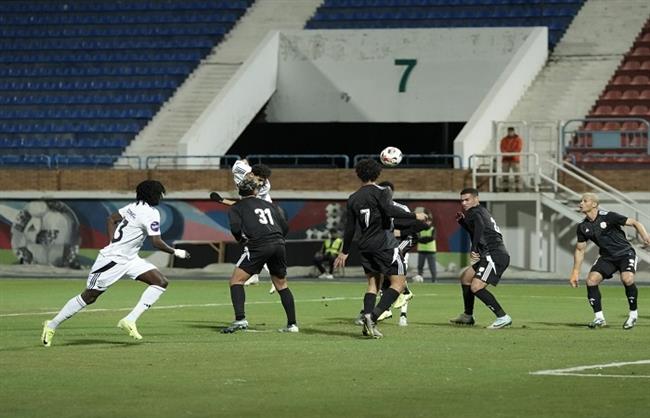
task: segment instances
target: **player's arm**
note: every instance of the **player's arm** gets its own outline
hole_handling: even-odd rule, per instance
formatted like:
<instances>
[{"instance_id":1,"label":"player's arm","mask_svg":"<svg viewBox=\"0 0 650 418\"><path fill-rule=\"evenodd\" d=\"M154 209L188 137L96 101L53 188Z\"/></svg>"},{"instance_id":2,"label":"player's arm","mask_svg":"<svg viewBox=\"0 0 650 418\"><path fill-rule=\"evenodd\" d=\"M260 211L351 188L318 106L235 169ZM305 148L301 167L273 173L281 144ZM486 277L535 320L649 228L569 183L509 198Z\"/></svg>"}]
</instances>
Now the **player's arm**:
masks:
<instances>
[{"instance_id":1,"label":"player's arm","mask_svg":"<svg viewBox=\"0 0 650 418\"><path fill-rule=\"evenodd\" d=\"M355 211L353 210L351 206L348 201L346 209L346 223L344 231L343 243L343 247L341 251L338 255L334 262L334 268L344 267L349 253L353 237L354 237L355 228L357 220Z\"/></svg>"},{"instance_id":2,"label":"player's arm","mask_svg":"<svg viewBox=\"0 0 650 418\"><path fill-rule=\"evenodd\" d=\"M650 246L650 236L649 236L647 231L643 224L636 220L632 218L627 218L625 225L634 227L639 235L640 235L644 243L644 246Z\"/></svg>"},{"instance_id":3,"label":"player's arm","mask_svg":"<svg viewBox=\"0 0 650 418\"><path fill-rule=\"evenodd\" d=\"M473 227L472 229L471 248L471 253L479 254L479 249L478 249L481 238L485 229L485 225L481 216L474 214L469 221L470 221Z\"/></svg>"},{"instance_id":4,"label":"player's arm","mask_svg":"<svg viewBox=\"0 0 650 418\"><path fill-rule=\"evenodd\" d=\"M161 238L160 231L160 215L156 209L155 212L149 219L146 224L146 228L148 236L150 236L152 240L152 245L157 249L166 253L171 254L179 258L186 259L190 258L190 254L186 250L180 249L176 249L170 246Z\"/></svg>"},{"instance_id":5,"label":"player's arm","mask_svg":"<svg viewBox=\"0 0 650 418\"><path fill-rule=\"evenodd\" d=\"M236 240L236 241L241 243L243 241L244 237L242 229L242 219L240 214L236 207L229 211L228 215L231 233Z\"/></svg>"},{"instance_id":6,"label":"player's arm","mask_svg":"<svg viewBox=\"0 0 650 418\"><path fill-rule=\"evenodd\" d=\"M387 188L381 192L378 201L380 209L384 213L389 217L393 218L406 219L417 219L422 220L426 219L426 216L419 218L412 212L406 210L399 205L395 205L392 200L391 194Z\"/></svg>"},{"instance_id":7,"label":"player's arm","mask_svg":"<svg viewBox=\"0 0 650 418\"><path fill-rule=\"evenodd\" d=\"M578 287L579 278L580 270L582 263L584 259L585 250L587 245L586 241L578 241L575 248L574 253L574 263L570 279L570 284L573 288Z\"/></svg>"},{"instance_id":8,"label":"player's arm","mask_svg":"<svg viewBox=\"0 0 650 418\"><path fill-rule=\"evenodd\" d=\"M116 229L118 224L122 221L123 217L122 216L119 212L113 212L107 219L107 232L109 240L109 242L112 241L114 235L115 229Z\"/></svg>"},{"instance_id":9,"label":"player's arm","mask_svg":"<svg viewBox=\"0 0 650 418\"><path fill-rule=\"evenodd\" d=\"M284 216L282 211L278 208L274 206L273 205L276 216L275 216L284 236L286 237L289 231L289 227L287 221Z\"/></svg>"},{"instance_id":10,"label":"player's arm","mask_svg":"<svg viewBox=\"0 0 650 418\"><path fill-rule=\"evenodd\" d=\"M238 201L236 200L229 199L227 198L223 198L219 193L215 192L211 192L210 195L210 200L211 200L215 202L229 206L235 205L234 204Z\"/></svg>"}]
</instances>

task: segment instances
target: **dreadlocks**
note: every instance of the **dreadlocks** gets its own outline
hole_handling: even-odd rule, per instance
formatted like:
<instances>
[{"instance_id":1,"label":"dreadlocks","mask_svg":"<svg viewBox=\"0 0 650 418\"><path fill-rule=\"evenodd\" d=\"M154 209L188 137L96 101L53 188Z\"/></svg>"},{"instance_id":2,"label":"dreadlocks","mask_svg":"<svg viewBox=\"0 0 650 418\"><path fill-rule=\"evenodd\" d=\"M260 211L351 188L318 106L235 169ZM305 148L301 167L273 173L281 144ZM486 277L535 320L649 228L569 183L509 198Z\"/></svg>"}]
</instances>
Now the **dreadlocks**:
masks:
<instances>
[{"instance_id":1,"label":"dreadlocks","mask_svg":"<svg viewBox=\"0 0 650 418\"><path fill-rule=\"evenodd\" d=\"M143 202L149 204L150 206L154 206L158 205L162 197L166 192L164 187L159 181L153 180L146 180L138 184L136 188L136 198L137 202Z\"/></svg>"}]
</instances>

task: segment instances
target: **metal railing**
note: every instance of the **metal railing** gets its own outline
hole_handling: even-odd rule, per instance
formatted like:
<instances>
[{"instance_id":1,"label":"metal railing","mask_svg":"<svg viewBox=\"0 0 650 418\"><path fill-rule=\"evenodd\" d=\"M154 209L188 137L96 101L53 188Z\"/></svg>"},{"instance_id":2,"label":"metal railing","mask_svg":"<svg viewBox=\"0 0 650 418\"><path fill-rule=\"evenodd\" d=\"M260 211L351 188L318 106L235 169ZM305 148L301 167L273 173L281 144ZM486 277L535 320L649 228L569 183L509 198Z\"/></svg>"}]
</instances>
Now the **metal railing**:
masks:
<instances>
[{"instance_id":1,"label":"metal railing","mask_svg":"<svg viewBox=\"0 0 650 418\"><path fill-rule=\"evenodd\" d=\"M223 155L157 155L145 157L145 169L168 169L191 168L199 169L204 168L216 169L224 167L230 168L241 156L234 154L225 154Z\"/></svg>"},{"instance_id":2,"label":"metal railing","mask_svg":"<svg viewBox=\"0 0 650 418\"><path fill-rule=\"evenodd\" d=\"M538 154L534 153L495 153L491 154L473 154L468 157L469 166L472 171L472 179L473 187L478 187L478 177L487 177L489 182L488 187L489 191L496 191L501 185L498 181L511 176L520 177L521 184L531 188L536 192L539 191L540 177L540 167ZM501 159L506 156L519 156L524 160L525 164L522 163L522 169L518 172L508 172L502 171L501 164Z\"/></svg>"},{"instance_id":3,"label":"metal railing","mask_svg":"<svg viewBox=\"0 0 650 418\"><path fill-rule=\"evenodd\" d=\"M399 168L452 168L455 166L463 170L462 158L460 155L452 154L404 154ZM354 156L353 163L355 166L360 159L373 159L379 161L379 154L360 154Z\"/></svg>"},{"instance_id":4,"label":"metal railing","mask_svg":"<svg viewBox=\"0 0 650 418\"><path fill-rule=\"evenodd\" d=\"M349 168L349 156L342 154L252 154L245 156L250 164L263 163L278 167L313 168L317 167L324 168Z\"/></svg>"}]
</instances>

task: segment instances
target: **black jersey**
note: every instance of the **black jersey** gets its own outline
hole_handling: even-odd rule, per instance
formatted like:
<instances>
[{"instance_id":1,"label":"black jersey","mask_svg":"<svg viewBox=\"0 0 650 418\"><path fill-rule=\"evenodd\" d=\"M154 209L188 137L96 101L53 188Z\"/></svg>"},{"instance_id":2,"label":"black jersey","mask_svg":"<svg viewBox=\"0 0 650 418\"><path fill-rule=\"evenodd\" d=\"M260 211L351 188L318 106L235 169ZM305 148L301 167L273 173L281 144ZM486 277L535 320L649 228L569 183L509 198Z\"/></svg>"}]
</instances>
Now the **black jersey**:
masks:
<instances>
[{"instance_id":1,"label":"black jersey","mask_svg":"<svg viewBox=\"0 0 650 418\"><path fill-rule=\"evenodd\" d=\"M478 205L467 210L465 217L458 222L469 232L471 239L471 251L482 255L480 256L502 254L508 254L503 242L503 238L499 229L493 217L485 207Z\"/></svg>"},{"instance_id":2,"label":"black jersey","mask_svg":"<svg viewBox=\"0 0 650 418\"><path fill-rule=\"evenodd\" d=\"M284 218L278 209L273 204L262 199L250 196L241 199L232 206L229 212L229 219L231 231L236 240L245 244L250 247L259 247L276 243L284 243L284 238L288 232L288 226Z\"/></svg>"},{"instance_id":3,"label":"black jersey","mask_svg":"<svg viewBox=\"0 0 650 418\"><path fill-rule=\"evenodd\" d=\"M415 219L415 215L393 204L390 189L373 184L369 184L363 186L349 197L346 210L346 224L345 228L343 253L348 254L355 230L358 225L360 232L358 244L360 252L378 251L397 247L399 243L390 231L392 226L391 218Z\"/></svg>"},{"instance_id":4,"label":"black jersey","mask_svg":"<svg viewBox=\"0 0 650 418\"><path fill-rule=\"evenodd\" d=\"M577 227L577 242L584 242L588 240L593 241L599 248L599 254L603 257L611 257L616 258L627 254L634 249L627 240L624 232L622 228L625 224L628 218L617 213L600 210L593 221L586 217Z\"/></svg>"}]
</instances>

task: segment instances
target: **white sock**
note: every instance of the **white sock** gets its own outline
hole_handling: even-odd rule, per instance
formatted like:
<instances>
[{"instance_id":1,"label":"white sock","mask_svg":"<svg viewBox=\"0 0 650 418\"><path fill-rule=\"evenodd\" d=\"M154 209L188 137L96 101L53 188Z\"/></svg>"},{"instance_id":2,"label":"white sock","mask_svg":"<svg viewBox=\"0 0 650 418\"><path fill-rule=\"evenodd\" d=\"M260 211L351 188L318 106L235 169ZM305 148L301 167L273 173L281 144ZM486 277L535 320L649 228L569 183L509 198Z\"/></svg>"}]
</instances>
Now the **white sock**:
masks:
<instances>
[{"instance_id":1,"label":"white sock","mask_svg":"<svg viewBox=\"0 0 650 418\"><path fill-rule=\"evenodd\" d=\"M605 320L604 315L602 311L597 311L599 312L595 312L595 317L596 319L600 319Z\"/></svg>"},{"instance_id":2,"label":"white sock","mask_svg":"<svg viewBox=\"0 0 650 418\"><path fill-rule=\"evenodd\" d=\"M629 311L629 317L636 319L638 319L638 311L636 310L632 311Z\"/></svg>"},{"instance_id":3,"label":"white sock","mask_svg":"<svg viewBox=\"0 0 650 418\"><path fill-rule=\"evenodd\" d=\"M49 328L56 329L60 324L74 315L85 307L86 307L86 304L81 297L81 295L77 295L68 301L60 311L53 319L49 321L48 326Z\"/></svg>"},{"instance_id":4,"label":"white sock","mask_svg":"<svg viewBox=\"0 0 650 418\"><path fill-rule=\"evenodd\" d=\"M408 310L408 303L407 301L400 309L400 313L406 315Z\"/></svg>"},{"instance_id":5,"label":"white sock","mask_svg":"<svg viewBox=\"0 0 650 418\"><path fill-rule=\"evenodd\" d=\"M151 285L145 289L140 299L132 311L125 317L128 321L135 322L141 315L145 311L151 307L159 298L166 289L159 286Z\"/></svg>"}]
</instances>

